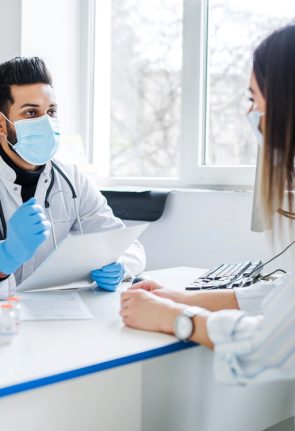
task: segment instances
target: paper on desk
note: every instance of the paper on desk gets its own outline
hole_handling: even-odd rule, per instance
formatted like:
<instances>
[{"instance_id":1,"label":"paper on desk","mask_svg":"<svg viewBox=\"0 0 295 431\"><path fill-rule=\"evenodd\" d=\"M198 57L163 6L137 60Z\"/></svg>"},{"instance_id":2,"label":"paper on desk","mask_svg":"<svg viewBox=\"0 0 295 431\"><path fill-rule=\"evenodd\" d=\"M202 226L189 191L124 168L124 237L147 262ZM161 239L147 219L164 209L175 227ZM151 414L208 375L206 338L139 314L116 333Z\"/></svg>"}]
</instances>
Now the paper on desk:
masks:
<instances>
[{"instance_id":1,"label":"paper on desk","mask_svg":"<svg viewBox=\"0 0 295 431\"><path fill-rule=\"evenodd\" d=\"M78 293L68 292L42 292L26 293L24 292L19 295L21 299L21 320L63 320L92 319L93 317Z\"/></svg>"}]
</instances>

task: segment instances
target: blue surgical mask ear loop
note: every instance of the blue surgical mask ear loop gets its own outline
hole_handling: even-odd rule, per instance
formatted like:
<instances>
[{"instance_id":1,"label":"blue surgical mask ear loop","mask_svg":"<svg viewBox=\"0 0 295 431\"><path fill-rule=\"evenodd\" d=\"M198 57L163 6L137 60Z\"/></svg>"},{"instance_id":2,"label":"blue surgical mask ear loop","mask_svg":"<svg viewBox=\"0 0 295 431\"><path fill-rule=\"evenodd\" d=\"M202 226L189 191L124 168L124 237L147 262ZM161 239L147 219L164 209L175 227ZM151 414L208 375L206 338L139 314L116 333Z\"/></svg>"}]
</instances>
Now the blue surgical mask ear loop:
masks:
<instances>
[{"instance_id":1,"label":"blue surgical mask ear loop","mask_svg":"<svg viewBox=\"0 0 295 431\"><path fill-rule=\"evenodd\" d=\"M3 134L3 135L5 138L7 142L11 147L11 148L15 153L14 146L8 139L7 136ZM3 112L0 112L6 120L7 121L11 124L12 124L14 128L15 128L15 127L14 123L7 118Z\"/></svg>"},{"instance_id":2,"label":"blue surgical mask ear loop","mask_svg":"<svg viewBox=\"0 0 295 431\"><path fill-rule=\"evenodd\" d=\"M46 193L45 198L44 204L48 211L49 216L52 227L52 233L54 245L55 248L57 248L57 243L56 238L53 221L52 215L49 202L49 196L53 187L55 178L55 176L54 170L55 168L64 179L67 183L72 193L72 198L73 198L76 215L77 220L79 227L79 228L81 235L83 235L83 231L79 214L76 199L77 199L77 195L73 186L70 181L67 177L57 165L52 161L51 160L52 165L51 174L51 181Z\"/></svg>"}]
</instances>

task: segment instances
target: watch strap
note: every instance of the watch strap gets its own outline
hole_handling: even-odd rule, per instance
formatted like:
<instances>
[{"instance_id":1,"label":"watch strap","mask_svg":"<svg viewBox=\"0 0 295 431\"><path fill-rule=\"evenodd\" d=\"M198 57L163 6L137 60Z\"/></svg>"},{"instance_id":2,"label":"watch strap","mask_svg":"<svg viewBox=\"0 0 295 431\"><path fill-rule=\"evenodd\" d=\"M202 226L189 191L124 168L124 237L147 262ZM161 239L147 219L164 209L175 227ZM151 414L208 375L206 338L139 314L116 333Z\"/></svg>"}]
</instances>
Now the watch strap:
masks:
<instances>
[{"instance_id":1,"label":"watch strap","mask_svg":"<svg viewBox=\"0 0 295 431\"><path fill-rule=\"evenodd\" d=\"M185 310L181 313L192 319L193 318L198 315L202 314L206 314L207 312L207 310L201 307L197 306L191 306L184 309Z\"/></svg>"}]
</instances>

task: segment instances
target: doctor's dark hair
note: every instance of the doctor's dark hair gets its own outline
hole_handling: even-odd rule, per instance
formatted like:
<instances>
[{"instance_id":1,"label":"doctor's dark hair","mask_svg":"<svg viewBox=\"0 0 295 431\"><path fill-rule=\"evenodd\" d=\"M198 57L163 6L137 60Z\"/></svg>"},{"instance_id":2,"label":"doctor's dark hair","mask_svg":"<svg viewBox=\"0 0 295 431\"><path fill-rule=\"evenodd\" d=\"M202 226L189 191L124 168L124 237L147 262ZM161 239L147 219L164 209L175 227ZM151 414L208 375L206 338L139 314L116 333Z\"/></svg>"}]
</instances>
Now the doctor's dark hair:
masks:
<instances>
[{"instance_id":1,"label":"doctor's dark hair","mask_svg":"<svg viewBox=\"0 0 295 431\"><path fill-rule=\"evenodd\" d=\"M262 202L268 223L272 226L272 217L277 210L280 214L293 218L293 201L292 197L294 185L295 126L295 25L291 24L270 34L255 50L253 58L253 71L259 87L266 101L265 124L261 182ZM286 191L287 192L288 204L287 212L281 209Z\"/></svg>"},{"instance_id":2,"label":"doctor's dark hair","mask_svg":"<svg viewBox=\"0 0 295 431\"><path fill-rule=\"evenodd\" d=\"M43 83L52 86L52 80L50 74L45 65L44 61L38 57L16 57L1 64L0 65L0 111L7 115L9 110L10 105L14 103L14 100L11 93L11 85L22 85L38 83Z\"/></svg>"}]
</instances>

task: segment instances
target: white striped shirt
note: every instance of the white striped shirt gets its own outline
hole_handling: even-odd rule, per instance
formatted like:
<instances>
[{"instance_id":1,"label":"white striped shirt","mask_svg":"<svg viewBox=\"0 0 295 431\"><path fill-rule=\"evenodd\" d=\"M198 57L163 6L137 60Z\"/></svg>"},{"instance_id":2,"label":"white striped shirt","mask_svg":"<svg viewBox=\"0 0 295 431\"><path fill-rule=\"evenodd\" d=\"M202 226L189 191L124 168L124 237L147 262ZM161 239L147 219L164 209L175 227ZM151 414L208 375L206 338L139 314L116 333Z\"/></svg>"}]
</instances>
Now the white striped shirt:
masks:
<instances>
[{"instance_id":1,"label":"white striped shirt","mask_svg":"<svg viewBox=\"0 0 295 431\"><path fill-rule=\"evenodd\" d=\"M235 290L240 310L225 310L212 313L208 319L207 326L209 336L214 344L215 358L215 371L218 380L227 383L256 383L277 380L295 378L295 273L284 276L274 283L257 283L257 285Z\"/></svg>"}]
</instances>

